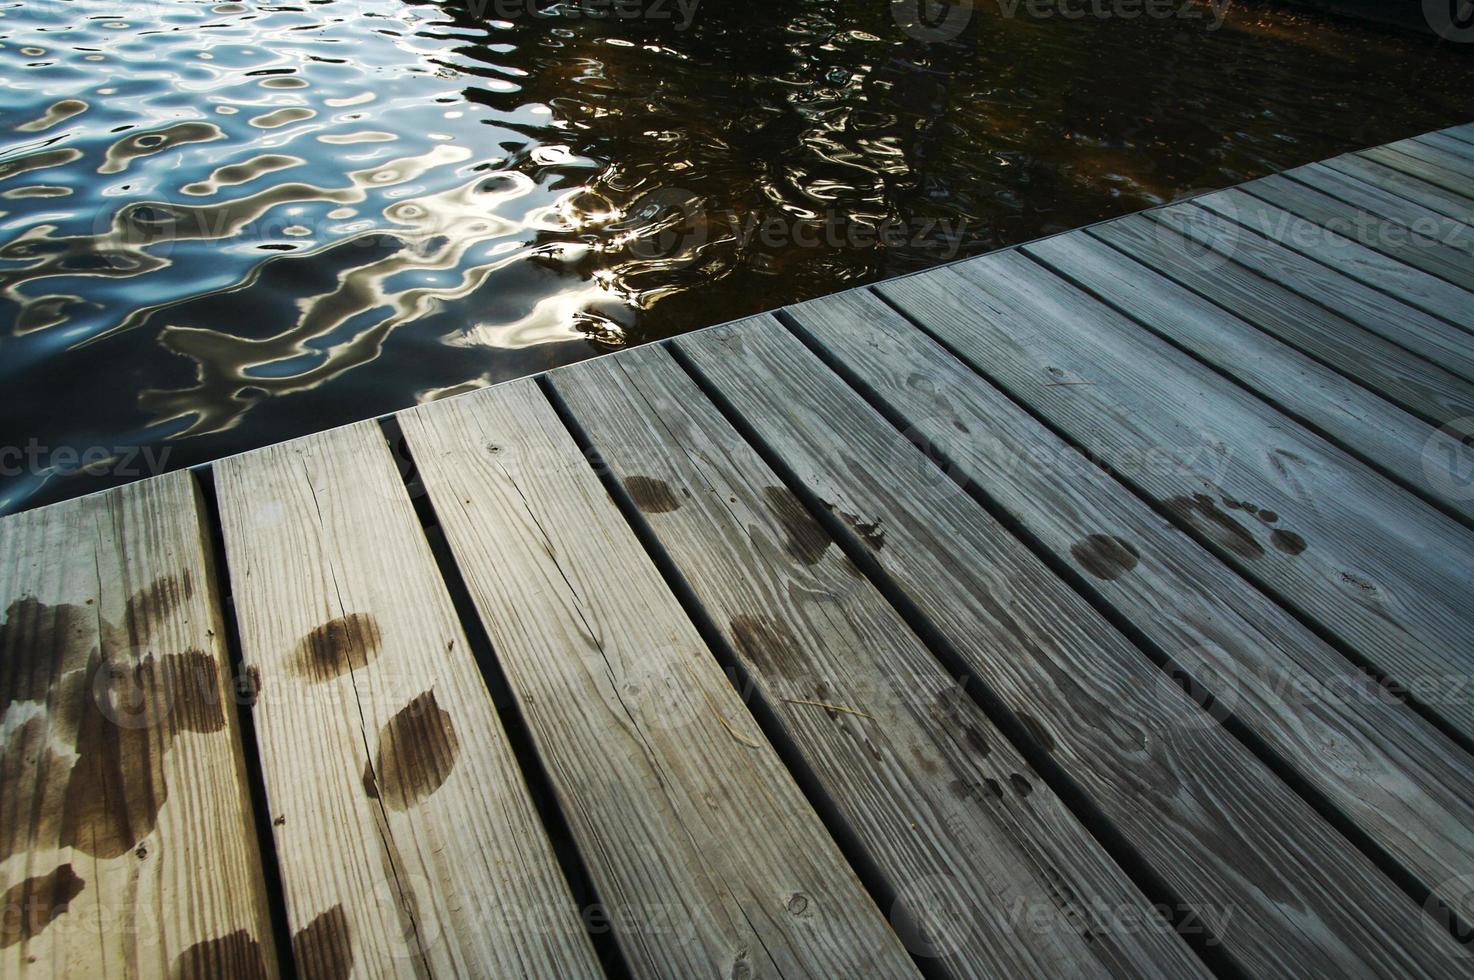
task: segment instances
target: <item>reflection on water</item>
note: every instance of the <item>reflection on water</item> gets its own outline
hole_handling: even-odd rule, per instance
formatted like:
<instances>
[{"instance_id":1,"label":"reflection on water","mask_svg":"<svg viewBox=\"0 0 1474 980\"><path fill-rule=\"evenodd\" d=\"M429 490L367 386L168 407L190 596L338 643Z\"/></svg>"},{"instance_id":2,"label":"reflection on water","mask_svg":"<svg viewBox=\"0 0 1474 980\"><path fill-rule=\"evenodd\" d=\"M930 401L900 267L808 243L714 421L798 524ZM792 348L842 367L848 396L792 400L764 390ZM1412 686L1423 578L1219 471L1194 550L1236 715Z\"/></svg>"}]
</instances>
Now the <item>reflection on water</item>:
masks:
<instances>
[{"instance_id":1,"label":"reflection on water","mask_svg":"<svg viewBox=\"0 0 1474 980\"><path fill-rule=\"evenodd\" d=\"M1002 15L1023 5L983 2L959 36L930 44L905 35L883 0L662 3L660 18L590 17L575 5L477 4L343 0L244 4L171 0L0 0L0 366L5 394L0 436L0 510L13 510L120 481L166 450L171 467L210 458L1047 233L1342 151L1466 120L1469 51L1238 2L1215 32L1198 20L1071 20Z\"/></svg>"}]
</instances>

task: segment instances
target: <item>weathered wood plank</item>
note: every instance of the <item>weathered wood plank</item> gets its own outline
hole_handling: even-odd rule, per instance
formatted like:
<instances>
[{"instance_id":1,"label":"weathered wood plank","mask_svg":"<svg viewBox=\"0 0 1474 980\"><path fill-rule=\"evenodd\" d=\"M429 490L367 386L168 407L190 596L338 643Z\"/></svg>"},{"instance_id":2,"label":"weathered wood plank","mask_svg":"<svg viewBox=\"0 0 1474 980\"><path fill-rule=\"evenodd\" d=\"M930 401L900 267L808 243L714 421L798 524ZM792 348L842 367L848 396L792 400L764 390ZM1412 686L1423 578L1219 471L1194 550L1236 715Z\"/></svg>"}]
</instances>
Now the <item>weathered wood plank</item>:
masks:
<instances>
[{"instance_id":1,"label":"weathered wood plank","mask_svg":"<svg viewBox=\"0 0 1474 980\"><path fill-rule=\"evenodd\" d=\"M1401 171L1355 154L1346 154L1314 165L1346 175L1371 186L1398 196L1465 224L1474 224L1474 201Z\"/></svg>"},{"instance_id":2,"label":"weathered wood plank","mask_svg":"<svg viewBox=\"0 0 1474 980\"><path fill-rule=\"evenodd\" d=\"M1220 557L1279 596L1410 690L1450 725L1474 738L1474 613L1466 599L1474 571L1474 533L1382 478L1255 398L1020 255L1001 253L877 287L983 374L1113 469L1199 535ZM1224 499L1269 510L1281 519L1274 528L1224 509Z\"/></svg>"},{"instance_id":3,"label":"weathered wood plank","mask_svg":"<svg viewBox=\"0 0 1474 980\"><path fill-rule=\"evenodd\" d=\"M1200 261L1211 271L1231 259L1267 278L1326 307L1377 334L1459 375L1465 381L1474 381L1474 352L1470 348L1466 331L1385 294L1329 266L1280 245L1209 210L1174 206L1144 213L1153 221L1164 224L1197 244L1200 252L1205 246L1223 259L1205 254Z\"/></svg>"},{"instance_id":4,"label":"weathered wood plank","mask_svg":"<svg viewBox=\"0 0 1474 980\"><path fill-rule=\"evenodd\" d=\"M1369 183L1321 164L1312 164L1287 172L1284 176L1300 184L1313 188L1358 210L1411 229L1417 240L1436 243L1454 257L1462 260L1464 271L1471 265L1470 258L1474 253L1474 226L1416 202L1400 194Z\"/></svg>"},{"instance_id":5,"label":"weathered wood plank","mask_svg":"<svg viewBox=\"0 0 1474 980\"><path fill-rule=\"evenodd\" d=\"M1474 199L1474 179L1467 176L1396 150L1389 146L1382 146L1359 151L1352 155L1375 162L1425 181L1467 199Z\"/></svg>"},{"instance_id":6,"label":"weathered wood plank","mask_svg":"<svg viewBox=\"0 0 1474 980\"><path fill-rule=\"evenodd\" d=\"M1212 211L1257 231L1287 248L1324 263L1424 311L1465 328L1464 343L1469 344L1468 330L1474 330L1474 295L1460 287L1309 222L1237 189L1229 189L1194 199L1194 206Z\"/></svg>"},{"instance_id":7,"label":"weathered wood plank","mask_svg":"<svg viewBox=\"0 0 1474 980\"><path fill-rule=\"evenodd\" d=\"M1430 426L1220 308L1152 272L1143 265L1080 232L1072 232L1026 246L1023 250L1152 330L1202 359L1338 444L1407 489L1433 498L1451 513L1474 520L1474 501L1444 485L1432 486L1422 476L1423 453L1434 432Z\"/></svg>"},{"instance_id":8,"label":"weathered wood plank","mask_svg":"<svg viewBox=\"0 0 1474 980\"><path fill-rule=\"evenodd\" d=\"M661 347L652 346L552 373L556 389L742 664L760 697L772 709L896 898L889 916L913 953L938 960L950 976L1192 976L1205 969L1061 802L807 512ZM1016 774L1034 787L1027 807L1002 798Z\"/></svg>"},{"instance_id":9,"label":"weathered wood plank","mask_svg":"<svg viewBox=\"0 0 1474 980\"><path fill-rule=\"evenodd\" d=\"M1439 132L1474 146L1474 123L1467 123L1447 128Z\"/></svg>"},{"instance_id":10,"label":"weathered wood plank","mask_svg":"<svg viewBox=\"0 0 1474 980\"><path fill-rule=\"evenodd\" d=\"M915 967L726 678L584 457L532 381L520 381L405 412L400 419L454 554L516 696L631 968L638 976L752 976L911 975Z\"/></svg>"},{"instance_id":11,"label":"weathered wood plank","mask_svg":"<svg viewBox=\"0 0 1474 980\"><path fill-rule=\"evenodd\" d=\"M1232 713L1376 842L1456 908L1461 877L1474 874L1474 759L1268 599L933 341L866 292L852 291L791 309L797 326L939 458L946 459L953 478L981 489L1060 564L1075 570L1084 586L1130 622L1214 699L1215 712ZM1273 527L1278 515L1255 514L1249 518Z\"/></svg>"},{"instance_id":12,"label":"weathered wood plank","mask_svg":"<svg viewBox=\"0 0 1474 980\"><path fill-rule=\"evenodd\" d=\"M1468 143L1438 132L1433 132L1420 135L1390 146L1394 148L1466 176L1474 177L1474 156Z\"/></svg>"},{"instance_id":13,"label":"weathered wood plank","mask_svg":"<svg viewBox=\"0 0 1474 980\"><path fill-rule=\"evenodd\" d=\"M299 972L306 976L421 976L599 976L589 942L381 431L369 421L225 460L215 470L244 660L260 687L253 713Z\"/></svg>"},{"instance_id":14,"label":"weathered wood plank","mask_svg":"<svg viewBox=\"0 0 1474 980\"><path fill-rule=\"evenodd\" d=\"M755 318L674 341L706 379L807 488L852 526L889 579L912 600L1009 711L1032 718L1031 726L1054 760L1220 940L1223 949L1252 976L1299 976L1311 971L1438 974L1452 968L1453 942L1419 926L1420 911L1162 673L954 484L935 471L906 440L770 318ZM1019 805L1026 806L1027 786L1018 786Z\"/></svg>"},{"instance_id":15,"label":"weathered wood plank","mask_svg":"<svg viewBox=\"0 0 1474 980\"><path fill-rule=\"evenodd\" d=\"M1389 208L1384 204L1374 213L1332 196L1337 185L1329 179L1316 188L1276 174L1241 186L1241 190L1251 195L1388 257L1467 290L1474 285L1474 257L1467 252L1474 229L1447 220L1440 226L1430 226L1431 218L1425 216L1420 220L1412 205L1402 201ZM1408 226L1418 222L1419 230L1415 232Z\"/></svg>"},{"instance_id":16,"label":"weathered wood plank","mask_svg":"<svg viewBox=\"0 0 1474 980\"><path fill-rule=\"evenodd\" d=\"M1087 229L1088 233L1248 321L1260 329L1332 367L1436 426L1474 414L1474 384L1296 293L1235 262L1202 263L1192 253L1202 248L1168 226L1135 214Z\"/></svg>"},{"instance_id":17,"label":"weathered wood plank","mask_svg":"<svg viewBox=\"0 0 1474 980\"><path fill-rule=\"evenodd\" d=\"M277 961L241 746L239 723L198 489L188 473L178 473L0 520L0 752L0 973L5 976L276 977Z\"/></svg>"}]
</instances>

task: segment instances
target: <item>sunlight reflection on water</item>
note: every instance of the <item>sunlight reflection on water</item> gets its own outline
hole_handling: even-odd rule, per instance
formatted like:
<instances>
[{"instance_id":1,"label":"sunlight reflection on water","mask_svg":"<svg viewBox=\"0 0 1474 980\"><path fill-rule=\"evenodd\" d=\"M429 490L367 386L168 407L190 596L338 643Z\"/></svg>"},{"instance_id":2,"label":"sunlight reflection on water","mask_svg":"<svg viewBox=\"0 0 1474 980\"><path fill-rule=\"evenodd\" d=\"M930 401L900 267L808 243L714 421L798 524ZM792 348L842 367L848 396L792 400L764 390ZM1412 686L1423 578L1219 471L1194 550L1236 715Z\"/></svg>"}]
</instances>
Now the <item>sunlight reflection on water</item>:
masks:
<instances>
[{"instance_id":1,"label":"sunlight reflection on water","mask_svg":"<svg viewBox=\"0 0 1474 980\"><path fill-rule=\"evenodd\" d=\"M0 291L5 399L0 445L173 447L172 466L212 458L644 341L1059 230L1352 148L1459 121L1468 81L1468 53L1421 40L1235 5L1219 32L1180 22L1069 22L1007 18L983 4L961 37L931 45L904 36L886 4L777 0L760 8L704 2L690 9L690 21L576 16L496 19L496 9L376 0L260 4L141 0L99 7L72 0L0 4L0 66L6 134L0 148ZM120 478L41 466L0 474L0 511L83 492Z\"/></svg>"}]
</instances>

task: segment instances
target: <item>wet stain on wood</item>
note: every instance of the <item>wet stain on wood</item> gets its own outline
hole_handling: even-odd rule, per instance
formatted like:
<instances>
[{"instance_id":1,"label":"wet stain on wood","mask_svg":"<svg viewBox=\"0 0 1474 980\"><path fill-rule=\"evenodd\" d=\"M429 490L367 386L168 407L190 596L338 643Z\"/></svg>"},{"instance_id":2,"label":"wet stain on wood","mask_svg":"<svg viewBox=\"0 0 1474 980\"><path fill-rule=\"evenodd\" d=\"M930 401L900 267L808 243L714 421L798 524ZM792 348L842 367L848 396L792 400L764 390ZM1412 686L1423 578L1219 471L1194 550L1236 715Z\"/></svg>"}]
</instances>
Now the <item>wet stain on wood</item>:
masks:
<instances>
[{"instance_id":1,"label":"wet stain on wood","mask_svg":"<svg viewBox=\"0 0 1474 980\"><path fill-rule=\"evenodd\" d=\"M839 513L867 546L874 550L879 550L883 548L885 543L885 531L880 520L866 521L859 515L847 512L841 511Z\"/></svg>"},{"instance_id":2,"label":"wet stain on wood","mask_svg":"<svg viewBox=\"0 0 1474 980\"><path fill-rule=\"evenodd\" d=\"M51 724L45 713L37 713L11 731L0 751L0 782L11 806L22 805L29 811L30 823L8 819L0 820L0 862L35 845L50 847L56 842L61 815L63 781L72 767L71 760L55 752L51 745Z\"/></svg>"},{"instance_id":3,"label":"wet stain on wood","mask_svg":"<svg viewBox=\"0 0 1474 980\"><path fill-rule=\"evenodd\" d=\"M982 732L975 726L968 724L963 729L964 739L970 748L979 755L986 757L991 753L991 747Z\"/></svg>"},{"instance_id":4,"label":"wet stain on wood","mask_svg":"<svg viewBox=\"0 0 1474 980\"><path fill-rule=\"evenodd\" d=\"M1225 496L1220 498L1227 509L1243 511L1258 518L1262 523L1271 524L1278 522L1279 516L1275 511L1259 507L1248 500L1236 500L1230 497Z\"/></svg>"},{"instance_id":5,"label":"wet stain on wood","mask_svg":"<svg viewBox=\"0 0 1474 980\"><path fill-rule=\"evenodd\" d=\"M813 565L821 559L831 544L831 538L789 489L781 486L767 486L763 492L767 503L783 530L785 551L796 560L806 565Z\"/></svg>"},{"instance_id":6,"label":"wet stain on wood","mask_svg":"<svg viewBox=\"0 0 1474 980\"><path fill-rule=\"evenodd\" d=\"M161 766L173 732L157 720L166 699L151 664L134 666L97 663L92 697L85 700L74 746L78 755L67 782L60 828L60 842L95 857L114 858L129 852L155 828L158 812L168 797Z\"/></svg>"},{"instance_id":7,"label":"wet stain on wood","mask_svg":"<svg viewBox=\"0 0 1474 980\"><path fill-rule=\"evenodd\" d=\"M30 846L68 846L90 856L106 859L147 852L140 844L153 831L168 794L163 775L164 756L180 732L215 733L225 729L225 695L221 690L216 658L201 648L159 656L141 646L158 632L158 623L194 595L189 574L162 577L127 600L122 628L102 620L95 604L51 606L28 597L11 604L0 632L0 675L8 709L13 701L33 701L47 706L10 733L0 757L0 773L6 786L29 786L28 826L8 829L0 841L0 859Z\"/></svg>"},{"instance_id":8,"label":"wet stain on wood","mask_svg":"<svg viewBox=\"0 0 1474 980\"><path fill-rule=\"evenodd\" d=\"M625 488L638 508L644 513L666 513L678 509L682 504L682 500L675 493L666 481L644 476L630 476L624 483Z\"/></svg>"},{"instance_id":9,"label":"wet stain on wood","mask_svg":"<svg viewBox=\"0 0 1474 980\"><path fill-rule=\"evenodd\" d=\"M174 732L210 733L224 730L225 720L217 665L214 658L203 650L193 649L180 654L165 655L160 661L165 692L169 702L169 720Z\"/></svg>"},{"instance_id":10,"label":"wet stain on wood","mask_svg":"<svg viewBox=\"0 0 1474 980\"><path fill-rule=\"evenodd\" d=\"M176 958L171 971L171 980L203 980L207 978L230 977L234 980L263 980L269 975L259 942L243 928L222 937L196 943L185 950Z\"/></svg>"},{"instance_id":11,"label":"wet stain on wood","mask_svg":"<svg viewBox=\"0 0 1474 980\"><path fill-rule=\"evenodd\" d=\"M450 714L439 707L432 689L421 694L398 712L381 730L371 776L375 783L375 795L389 808L402 811L430 796L443 784L450 774L458 757L460 746Z\"/></svg>"},{"instance_id":12,"label":"wet stain on wood","mask_svg":"<svg viewBox=\"0 0 1474 980\"><path fill-rule=\"evenodd\" d=\"M237 677L237 696L240 702L248 707L254 707L259 697L261 686L261 677L259 669L256 665L248 665L243 673Z\"/></svg>"},{"instance_id":13,"label":"wet stain on wood","mask_svg":"<svg viewBox=\"0 0 1474 980\"><path fill-rule=\"evenodd\" d=\"M69 672L85 668L93 651L98 645L98 614L84 605L64 604L50 605L28 596L12 602L7 609L5 621L0 627L0 717L14 701L46 702L53 684Z\"/></svg>"},{"instance_id":14,"label":"wet stain on wood","mask_svg":"<svg viewBox=\"0 0 1474 980\"><path fill-rule=\"evenodd\" d=\"M1128 541L1115 535L1092 534L1071 546L1071 554L1086 572L1099 579L1113 580L1130 571L1138 565L1140 557L1138 550Z\"/></svg>"},{"instance_id":15,"label":"wet stain on wood","mask_svg":"<svg viewBox=\"0 0 1474 980\"><path fill-rule=\"evenodd\" d=\"M318 980L346 980L352 973L354 958L349 922L340 904L316 916L307 926L296 932L292 939L293 953L300 975Z\"/></svg>"},{"instance_id":16,"label":"wet stain on wood","mask_svg":"<svg viewBox=\"0 0 1474 980\"><path fill-rule=\"evenodd\" d=\"M1280 528L1276 528L1271 534L1270 540L1274 547L1284 553L1291 555L1298 555L1305 551L1307 546L1305 539L1297 533Z\"/></svg>"},{"instance_id":17,"label":"wet stain on wood","mask_svg":"<svg viewBox=\"0 0 1474 980\"><path fill-rule=\"evenodd\" d=\"M1165 501L1166 508L1226 549L1244 558L1261 558L1265 553L1264 548L1241 523L1219 508L1216 502L1205 494L1198 494L1192 497L1176 496Z\"/></svg>"},{"instance_id":18,"label":"wet stain on wood","mask_svg":"<svg viewBox=\"0 0 1474 980\"><path fill-rule=\"evenodd\" d=\"M377 622L371 614L354 612L331 620L313 629L300 640L290 662L294 674L312 682L323 682L338 677L354 668L362 668L377 657L381 642L381 636Z\"/></svg>"},{"instance_id":19,"label":"wet stain on wood","mask_svg":"<svg viewBox=\"0 0 1474 980\"><path fill-rule=\"evenodd\" d=\"M134 593L125 604L123 627L129 647L142 647L150 641L152 629L193 596L194 588L192 579L187 571L177 576L161 576L148 586Z\"/></svg>"},{"instance_id":20,"label":"wet stain on wood","mask_svg":"<svg viewBox=\"0 0 1474 980\"><path fill-rule=\"evenodd\" d=\"M735 649L756 671L765 676L795 680L804 674L799 664L790 659L791 653L800 649L798 643L786 625L758 616L736 616L729 623Z\"/></svg>"},{"instance_id":21,"label":"wet stain on wood","mask_svg":"<svg viewBox=\"0 0 1474 980\"><path fill-rule=\"evenodd\" d=\"M28 878L6 890L0 898L0 948L6 948L29 940L44 931L49 924L67 911L71 902L85 888L85 883L74 871L71 864L65 864L44 875Z\"/></svg>"}]
</instances>

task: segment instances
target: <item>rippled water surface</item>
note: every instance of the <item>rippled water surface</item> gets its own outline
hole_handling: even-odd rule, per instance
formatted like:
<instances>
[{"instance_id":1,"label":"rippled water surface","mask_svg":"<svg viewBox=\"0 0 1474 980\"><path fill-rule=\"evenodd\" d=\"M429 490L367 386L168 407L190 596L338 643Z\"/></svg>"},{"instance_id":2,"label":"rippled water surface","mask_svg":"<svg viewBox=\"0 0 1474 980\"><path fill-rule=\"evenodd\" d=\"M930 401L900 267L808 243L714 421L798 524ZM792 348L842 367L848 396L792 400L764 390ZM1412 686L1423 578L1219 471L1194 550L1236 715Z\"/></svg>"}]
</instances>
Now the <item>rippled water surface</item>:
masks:
<instances>
[{"instance_id":1,"label":"rippled water surface","mask_svg":"<svg viewBox=\"0 0 1474 980\"><path fill-rule=\"evenodd\" d=\"M0 1L0 385L0 510L12 510L117 483L157 464L181 466L1162 202L1177 195L1469 119L1470 51L1413 37L1236 2L1215 31L1208 8L1169 21L1004 17L1011 4L982 0L960 37L930 44L906 36L881 0L666 1L643 19L592 17L576 6L529 9L517 0L460 6L367 0L291 3Z\"/></svg>"}]
</instances>

